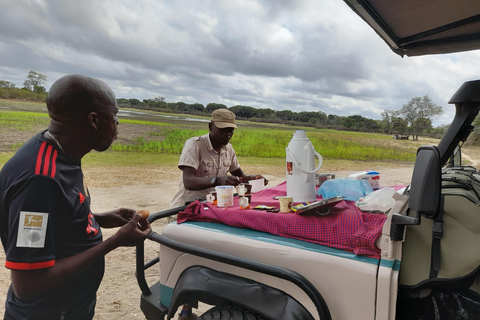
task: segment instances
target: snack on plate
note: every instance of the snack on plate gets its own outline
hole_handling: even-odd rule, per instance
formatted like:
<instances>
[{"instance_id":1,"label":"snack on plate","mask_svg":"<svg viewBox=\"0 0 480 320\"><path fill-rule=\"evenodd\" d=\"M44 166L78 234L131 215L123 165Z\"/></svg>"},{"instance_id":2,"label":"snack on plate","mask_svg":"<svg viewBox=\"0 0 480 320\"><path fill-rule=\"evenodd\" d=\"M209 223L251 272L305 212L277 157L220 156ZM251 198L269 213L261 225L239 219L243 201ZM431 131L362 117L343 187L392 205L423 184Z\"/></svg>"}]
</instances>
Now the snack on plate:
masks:
<instances>
[{"instance_id":1,"label":"snack on plate","mask_svg":"<svg viewBox=\"0 0 480 320\"><path fill-rule=\"evenodd\" d=\"M147 219L149 215L149 211L147 210L140 210L136 212L137 214L141 215L141 219L144 220L146 220Z\"/></svg>"}]
</instances>

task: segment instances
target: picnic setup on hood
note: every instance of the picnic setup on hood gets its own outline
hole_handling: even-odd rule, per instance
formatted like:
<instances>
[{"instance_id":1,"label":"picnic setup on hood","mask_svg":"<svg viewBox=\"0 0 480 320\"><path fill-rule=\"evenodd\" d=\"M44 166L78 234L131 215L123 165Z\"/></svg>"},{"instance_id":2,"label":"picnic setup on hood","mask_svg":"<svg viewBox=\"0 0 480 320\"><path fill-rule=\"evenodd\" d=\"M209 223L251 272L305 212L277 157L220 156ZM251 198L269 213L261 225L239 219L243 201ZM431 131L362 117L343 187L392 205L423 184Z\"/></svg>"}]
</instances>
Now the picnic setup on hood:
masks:
<instances>
[{"instance_id":1,"label":"picnic setup on hood","mask_svg":"<svg viewBox=\"0 0 480 320\"><path fill-rule=\"evenodd\" d=\"M402 187L380 187L380 173L373 170L368 170L353 172L346 178L336 178L335 173L319 173L323 162L321 154L317 152L304 130L296 130L293 135L286 149L286 181L268 190L264 190L264 179L257 179L235 186L218 186L206 196L205 202L212 204L211 208L220 208L226 212L234 210L263 210L276 213L292 213L301 215L314 214L323 216L329 213L330 209L342 201L351 201L350 206L355 206L364 212L377 213L387 213L394 203L393 193Z\"/></svg>"},{"instance_id":2,"label":"picnic setup on hood","mask_svg":"<svg viewBox=\"0 0 480 320\"><path fill-rule=\"evenodd\" d=\"M256 230L280 236L302 240L348 251L363 256L374 258L380 258L380 249L375 243L381 233L386 214L395 205L394 192L403 190L404 186L380 187L380 173L373 170L353 172L346 178L336 177L335 173L319 173L323 160L321 154L317 152L304 130L296 130L286 148L286 162L285 181L275 186L265 188L263 179L250 180L237 186L218 186L203 199L194 201L178 214L177 220L179 224L189 221L222 223L231 226Z\"/></svg>"}]
</instances>

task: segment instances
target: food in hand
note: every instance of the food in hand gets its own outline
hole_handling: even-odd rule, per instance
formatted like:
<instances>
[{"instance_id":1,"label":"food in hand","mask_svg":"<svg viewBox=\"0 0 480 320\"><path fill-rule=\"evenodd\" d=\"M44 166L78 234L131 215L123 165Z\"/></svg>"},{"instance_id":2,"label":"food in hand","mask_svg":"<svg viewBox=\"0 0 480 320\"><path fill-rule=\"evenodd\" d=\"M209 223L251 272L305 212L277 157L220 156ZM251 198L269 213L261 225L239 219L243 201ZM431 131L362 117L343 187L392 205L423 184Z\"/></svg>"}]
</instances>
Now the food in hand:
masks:
<instances>
[{"instance_id":1,"label":"food in hand","mask_svg":"<svg viewBox=\"0 0 480 320\"><path fill-rule=\"evenodd\" d=\"M141 216L141 220L145 220L147 219L149 215L149 211L147 210L140 210L135 213L139 214Z\"/></svg>"}]
</instances>

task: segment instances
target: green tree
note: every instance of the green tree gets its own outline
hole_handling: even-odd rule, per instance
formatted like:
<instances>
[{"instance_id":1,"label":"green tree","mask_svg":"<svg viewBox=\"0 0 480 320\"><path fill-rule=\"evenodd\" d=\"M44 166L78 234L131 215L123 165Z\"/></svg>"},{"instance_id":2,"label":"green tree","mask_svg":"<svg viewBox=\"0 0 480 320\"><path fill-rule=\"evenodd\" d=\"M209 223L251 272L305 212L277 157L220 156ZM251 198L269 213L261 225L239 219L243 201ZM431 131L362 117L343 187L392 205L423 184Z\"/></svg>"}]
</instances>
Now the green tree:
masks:
<instances>
[{"instance_id":1,"label":"green tree","mask_svg":"<svg viewBox=\"0 0 480 320\"><path fill-rule=\"evenodd\" d=\"M407 133L408 129L408 121L400 117L393 117L392 120L392 133L397 133L403 135L404 135Z\"/></svg>"},{"instance_id":2,"label":"green tree","mask_svg":"<svg viewBox=\"0 0 480 320\"><path fill-rule=\"evenodd\" d=\"M282 110L280 111L276 111L275 113L277 117L283 121L291 121L295 120L295 113L289 110Z\"/></svg>"},{"instance_id":3,"label":"green tree","mask_svg":"<svg viewBox=\"0 0 480 320\"><path fill-rule=\"evenodd\" d=\"M157 96L159 97L156 97L150 100L153 100L154 103L158 102L165 102L165 97L161 96Z\"/></svg>"},{"instance_id":4,"label":"green tree","mask_svg":"<svg viewBox=\"0 0 480 320\"><path fill-rule=\"evenodd\" d=\"M274 118L275 116L275 110L268 108L260 108L256 110L256 117L261 119L270 118Z\"/></svg>"},{"instance_id":5,"label":"green tree","mask_svg":"<svg viewBox=\"0 0 480 320\"><path fill-rule=\"evenodd\" d=\"M408 103L404 105L400 111L400 114L402 114L408 122L410 126L414 140L418 140L418 137L421 132L427 128L426 126L429 122L431 127L431 119L435 117L444 113L444 111L442 107L436 104L427 96L421 97L416 97L411 99Z\"/></svg>"},{"instance_id":6,"label":"green tree","mask_svg":"<svg viewBox=\"0 0 480 320\"><path fill-rule=\"evenodd\" d=\"M198 114L200 114L204 112L205 108L203 105L204 104L197 103L193 103L195 104L190 104L189 107L191 111L191 113Z\"/></svg>"},{"instance_id":7,"label":"green tree","mask_svg":"<svg viewBox=\"0 0 480 320\"><path fill-rule=\"evenodd\" d=\"M381 113L382 119L382 124L384 131L384 133L389 134L389 135L393 133L393 119L396 112L397 111L389 110L385 110Z\"/></svg>"},{"instance_id":8,"label":"green tree","mask_svg":"<svg viewBox=\"0 0 480 320\"><path fill-rule=\"evenodd\" d=\"M46 91L44 86L42 86L46 83L47 79L48 78L44 75L40 73L38 73L34 71L30 71L27 76L27 80L25 80L24 84L24 88L28 89L30 91L38 93L45 93Z\"/></svg>"},{"instance_id":9,"label":"green tree","mask_svg":"<svg viewBox=\"0 0 480 320\"><path fill-rule=\"evenodd\" d=\"M228 109L226 105L215 103L210 103L205 107L205 111L210 114L211 113L215 110L218 109L222 108L224 109Z\"/></svg>"},{"instance_id":10,"label":"green tree","mask_svg":"<svg viewBox=\"0 0 480 320\"><path fill-rule=\"evenodd\" d=\"M415 121L415 127L417 127L420 132L433 128L431 120L426 118L420 118Z\"/></svg>"},{"instance_id":11,"label":"green tree","mask_svg":"<svg viewBox=\"0 0 480 320\"><path fill-rule=\"evenodd\" d=\"M178 113L187 113L188 115L188 109L189 111L188 104L184 102L179 101L181 102L171 103L169 105L170 108Z\"/></svg>"},{"instance_id":12,"label":"green tree","mask_svg":"<svg viewBox=\"0 0 480 320\"><path fill-rule=\"evenodd\" d=\"M327 118L326 114L320 111L319 112L315 111L300 111L302 112L296 113L295 120L301 122L309 123L313 124L320 123L324 124Z\"/></svg>"},{"instance_id":13,"label":"green tree","mask_svg":"<svg viewBox=\"0 0 480 320\"><path fill-rule=\"evenodd\" d=\"M396 110L384 110L381 115L382 115L381 125L383 129L383 132L390 135L395 134L402 134L402 135L406 133L408 128L408 122L404 119L400 117L400 111Z\"/></svg>"},{"instance_id":14,"label":"green tree","mask_svg":"<svg viewBox=\"0 0 480 320\"><path fill-rule=\"evenodd\" d=\"M0 88L6 89L10 89L15 88L15 84L14 84L11 82L4 80L0 80Z\"/></svg>"},{"instance_id":15,"label":"green tree","mask_svg":"<svg viewBox=\"0 0 480 320\"><path fill-rule=\"evenodd\" d=\"M329 114L328 117L328 125L334 128L338 128L337 129L343 126L343 117L337 115L331 114Z\"/></svg>"},{"instance_id":16,"label":"green tree","mask_svg":"<svg viewBox=\"0 0 480 320\"><path fill-rule=\"evenodd\" d=\"M229 110L235 113L236 117L240 118L241 119L247 119L255 117L257 114L257 109L254 108L249 106L235 105L237 106L231 106Z\"/></svg>"},{"instance_id":17,"label":"green tree","mask_svg":"<svg viewBox=\"0 0 480 320\"><path fill-rule=\"evenodd\" d=\"M128 100L129 104L133 107L136 107L142 104L142 102L140 100L133 98Z\"/></svg>"}]
</instances>

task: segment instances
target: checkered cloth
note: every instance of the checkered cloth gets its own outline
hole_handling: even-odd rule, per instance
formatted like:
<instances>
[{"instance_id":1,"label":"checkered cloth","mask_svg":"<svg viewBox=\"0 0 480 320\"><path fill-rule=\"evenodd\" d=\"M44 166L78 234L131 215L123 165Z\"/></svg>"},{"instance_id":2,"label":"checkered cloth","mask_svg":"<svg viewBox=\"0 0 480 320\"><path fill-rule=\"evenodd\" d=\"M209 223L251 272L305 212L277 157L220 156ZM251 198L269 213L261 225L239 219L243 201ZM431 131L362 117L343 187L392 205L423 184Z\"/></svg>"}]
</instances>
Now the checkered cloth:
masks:
<instances>
[{"instance_id":1,"label":"checkered cloth","mask_svg":"<svg viewBox=\"0 0 480 320\"><path fill-rule=\"evenodd\" d=\"M198 201L191 203L184 211L179 213L177 219L178 224L188 221L220 222L233 227L248 228L276 235L315 243L326 246L348 251L360 256L380 259L380 250L375 243L380 234L387 215L366 213L359 210L352 201L342 201L330 209L330 213L325 216L312 215L304 216L293 213L275 213L262 210L240 209L238 202L238 197L234 197L234 207L219 208L215 205ZM274 196L286 195L286 183L284 182L275 187L253 194L251 208L259 205L263 205L279 207L278 200L273 200ZM317 200L322 200L321 196Z\"/></svg>"}]
</instances>

